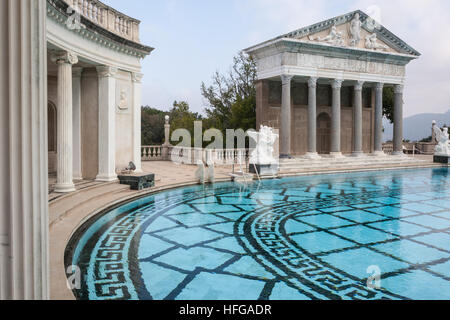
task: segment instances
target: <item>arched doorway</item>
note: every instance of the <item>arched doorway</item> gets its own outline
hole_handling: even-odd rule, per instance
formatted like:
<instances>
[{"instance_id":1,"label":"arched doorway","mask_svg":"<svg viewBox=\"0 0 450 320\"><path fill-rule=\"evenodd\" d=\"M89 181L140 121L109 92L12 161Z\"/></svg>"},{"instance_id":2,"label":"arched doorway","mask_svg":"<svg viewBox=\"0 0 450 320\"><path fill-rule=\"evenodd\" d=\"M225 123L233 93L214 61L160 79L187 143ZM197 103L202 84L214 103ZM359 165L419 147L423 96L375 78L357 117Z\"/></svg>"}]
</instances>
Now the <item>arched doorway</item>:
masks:
<instances>
[{"instance_id":1,"label":"arched doorway","mask_svg":"<svg viewBox=\"0 0 450 320\"><path fill-rule=\"evenodd\" d=\"M56 106L52 102L48 102L48 170L50 174L56 174L57 158L57 113Z\"/></svg>"},{"instance_id":2,"label":"arched doorway","mask_svg":"<svg viewBox=\"0 0 450 320\"><path fill-rule=\"evenodd\" d=\"M317 149L319 154L329 154L331 150L331 120L330 116L326 113L320 113L317 119Z\"/></svg>"}]
</instances>

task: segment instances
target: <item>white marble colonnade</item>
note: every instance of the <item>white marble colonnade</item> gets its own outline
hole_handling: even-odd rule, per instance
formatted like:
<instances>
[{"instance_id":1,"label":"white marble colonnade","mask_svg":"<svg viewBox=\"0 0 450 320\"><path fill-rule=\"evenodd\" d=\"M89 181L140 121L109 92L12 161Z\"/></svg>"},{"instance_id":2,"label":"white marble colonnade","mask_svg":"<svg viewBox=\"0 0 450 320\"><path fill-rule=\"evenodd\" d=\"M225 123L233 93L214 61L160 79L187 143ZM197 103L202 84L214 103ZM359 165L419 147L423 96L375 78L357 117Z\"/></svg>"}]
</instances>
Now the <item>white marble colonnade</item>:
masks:
<instances>
[{"instance_id":1,"label":"white marble colonnade","mask_svg":"<svg viewBox=\"0 0 450 320\"><path fill-rule=\"evenodd\" d=\"M287 158L291 157L291 122L292 117L291 94L291 82L294 76L288 75L281 75L282 87L281 121L280 130L280 158ZM331 150L330 155L333 157L342 157L341 146L341 90L344 79L334 79L330 82L332 89ZM318 158L316 133L317 129L317 105L316 101L317 93L317 84L318 78L310 77L308 80L308 151L305 157L312 159ZM354 114L354 134L352 156L363 156L363 128L362 97L363 81L354 81L354 94L353 98ZM394 122L394 151L393 155L403 155L403 85L395 85ZM384 83L375 83L374 134L373 132L374 151L372 155L377 156L384 156L382 149L382 132L383 128L382 121L382 103Z\"/></svg>"}]
</instances>

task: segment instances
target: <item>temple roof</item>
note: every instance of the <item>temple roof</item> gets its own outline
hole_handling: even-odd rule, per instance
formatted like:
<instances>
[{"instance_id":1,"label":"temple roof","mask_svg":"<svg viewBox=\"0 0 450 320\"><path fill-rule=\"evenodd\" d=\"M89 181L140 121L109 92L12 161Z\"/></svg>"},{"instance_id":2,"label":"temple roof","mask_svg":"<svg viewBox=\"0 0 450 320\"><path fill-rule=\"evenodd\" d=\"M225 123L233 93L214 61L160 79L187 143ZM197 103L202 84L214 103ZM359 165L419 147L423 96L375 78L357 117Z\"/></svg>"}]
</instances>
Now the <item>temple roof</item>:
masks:
<instances>
[{"instance_id":1,"label":"temple roof","mask_svg":"<svg viewBox=\"0 0 450 320\"><path fill-rule=\"evenodd\" d=\"M377 40L388 49L386 53L393 54L400 54L417 57L421 55L420 53L376 21L369 17L367 14L360 10L357 10L352 12L323 21L279 36L273 39L269 40L245 50L246 52L250 52L257 48L261 48L264 44L281 39L286 39L299 40L303 42L322 44L317 41L313 41L313 35L322 34L334 27L340 28L341 34L345 29L346 25L350 24L357 14L359 14L361 23L361 29L365 35L376 35L376 42ZM343 43L338 46L351 49L353 48ZM360 49L362 48L354 47L354 49ZM365 42L363 38L361 42ZM330 46L337 46L333 44Z\"/></svg>"}]
</instances>

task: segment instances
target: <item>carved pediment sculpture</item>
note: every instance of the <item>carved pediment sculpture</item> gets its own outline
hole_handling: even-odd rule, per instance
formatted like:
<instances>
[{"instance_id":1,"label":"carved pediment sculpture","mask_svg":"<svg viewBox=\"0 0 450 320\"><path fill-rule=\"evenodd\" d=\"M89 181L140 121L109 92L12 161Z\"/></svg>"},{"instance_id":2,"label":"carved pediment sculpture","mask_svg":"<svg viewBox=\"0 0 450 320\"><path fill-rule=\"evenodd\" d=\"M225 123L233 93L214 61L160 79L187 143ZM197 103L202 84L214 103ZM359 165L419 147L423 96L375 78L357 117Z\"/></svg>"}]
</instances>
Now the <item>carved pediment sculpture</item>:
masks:
<instances>
[{"instance_id":1,"label":"carved pediment sculpture","mask_svg":"<svg viewBox=\"0 0 450 320\"><path fill-rule=\"evenodd\" d=\"M387 51L388 47L387 46L380 43L378 41L376 33L374 33L365 37L365 45L366 49L374 50Z\"/></svg>"},{"instance_id":2,"label":"carved pediment sculpture","mask_svg":"<svg viewBox=\"0 0 450 320\"><path fill-rule=\"evenodd\" d=\"M350 34L349 44L352 48L358 45L361 39L361 32L362 22L361 22L359 13L356 13L353 19L350 23L349 28L349 36Z\"/></svg>"},{"instance_id":3,"label":"carved pediment sculpture","mask_svg":"<svg viewBox=\"0 0 450 320\"><path fill-rule=\"evenodd\" d=\"M309 38L310 41L324 42L331 45L338 46L344 46L344 41L342 32L338 31L336 25L333 25L330 31L329 35L326 36L322 38L323 37L319 37L313 38L315 37L311 36Z\"/></svg>"}]
</instances>

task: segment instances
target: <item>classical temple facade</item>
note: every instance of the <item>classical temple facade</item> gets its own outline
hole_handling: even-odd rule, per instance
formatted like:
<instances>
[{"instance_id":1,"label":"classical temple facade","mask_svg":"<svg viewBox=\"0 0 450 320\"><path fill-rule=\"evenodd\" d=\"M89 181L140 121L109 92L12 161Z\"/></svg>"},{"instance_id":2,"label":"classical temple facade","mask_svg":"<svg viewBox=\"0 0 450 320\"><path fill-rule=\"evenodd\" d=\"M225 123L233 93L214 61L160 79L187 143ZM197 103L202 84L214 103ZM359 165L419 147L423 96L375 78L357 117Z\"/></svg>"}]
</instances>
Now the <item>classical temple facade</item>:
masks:
<instances>
[{"instance_id":1,"label":"classical temple facade","mask_svg":"<svg viewBox=\"0 0 450 320\"><path fill-rule=\"evenodd\" d=\"M55 192L70 192L75 190L74 180L114 181L117 177L116 173L127 167L130 161L135 162L138 172L141 168L141 134L140 130L141 90L141 60L154 49L139 43L139 21L129 17L98 1L88 0L47 0L47 7L48 133L48 172L56 174Z\"/></svg>"},{"instance_id":2,"label":"classical temple facade","mask_svg":"<svg viewBox=\"0 0 450 320\"><path fill-rule=\"evenodd\" d=\"M382 100L384 87L391 86L395 87L394 124L394 154L398 155L403 154L403 91L405 80L405 69L407 64L420 56L418 52L360 10L353 12L300 29L244 50L256 60L258 74L257 89L257 129L261 124L280 129L280 158L303 156L316 159L325 154L340 158L344 154L359 156L364 154L383 155L382 148Z\"/></svg>"}]
</instances>

